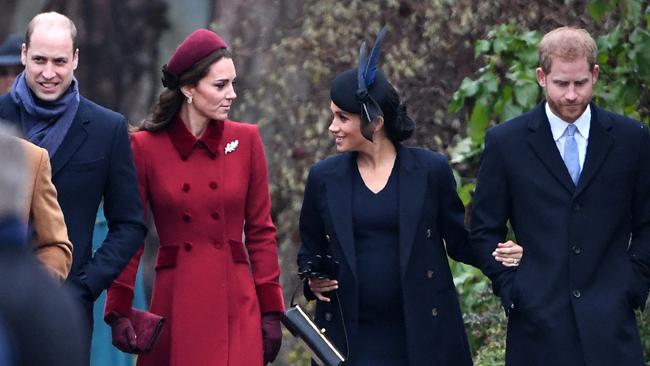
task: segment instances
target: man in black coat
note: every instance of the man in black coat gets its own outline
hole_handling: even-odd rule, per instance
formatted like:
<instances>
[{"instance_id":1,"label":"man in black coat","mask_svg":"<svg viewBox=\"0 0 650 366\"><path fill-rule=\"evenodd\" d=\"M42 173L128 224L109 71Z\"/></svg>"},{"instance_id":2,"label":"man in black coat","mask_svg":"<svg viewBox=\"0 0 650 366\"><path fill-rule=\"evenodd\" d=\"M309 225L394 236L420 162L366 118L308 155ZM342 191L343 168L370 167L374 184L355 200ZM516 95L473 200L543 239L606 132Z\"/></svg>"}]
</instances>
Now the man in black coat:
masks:
<instances>
[{"instance_id":1,"label":"man in black coat","mask_svg":"<svg viewBox=\"0 0 650 366\"><path fill-rule=\"evenodd\" d=\"M530 112L487 131L472 213L470 241L483 272L492 279L494 289L509 313L506 365L604 365L643 365L644 361L634 311L644 307L650 282L650 139L647 126L633 120L601 109L592 102L592 88L598 79L597 48L593 39L585 30L563 27L547 33L539 44L540 66L536 71L538 82L545 92L545 100ZM520 267L507 269L495 264L491 253L496 243L504 240L508 221L512 226L518 243L525 248Z\"/></svg>"},{"instance_id":2,"label":"man in black coat","mask_svg":"<svg viewBox=\"0 0 650 366\"><path fill-rule=\"evenodd\" d=\"M78 84L73 74L77 66L79 53L75 45L76 31L74 23L63 15L52 12L37 15L29 23L21 56L25 70L17 78L10 93L0 98L0 117L12 122L21 129L28 140L48 150L51 160L53 182L57 190L59 203L64 215L69 237L74 247L72 268L65 284L82 309L89 335L92 328L92 307L94 301L104 289L108 288L143 242L146 229L129 142L125 118L80 96ZM92 253L92 237L97 211L102 198L109 229L106 239L96 252ZM90 347L90 337L87 338L87 353Z\"/></svg>"}]
</instances>

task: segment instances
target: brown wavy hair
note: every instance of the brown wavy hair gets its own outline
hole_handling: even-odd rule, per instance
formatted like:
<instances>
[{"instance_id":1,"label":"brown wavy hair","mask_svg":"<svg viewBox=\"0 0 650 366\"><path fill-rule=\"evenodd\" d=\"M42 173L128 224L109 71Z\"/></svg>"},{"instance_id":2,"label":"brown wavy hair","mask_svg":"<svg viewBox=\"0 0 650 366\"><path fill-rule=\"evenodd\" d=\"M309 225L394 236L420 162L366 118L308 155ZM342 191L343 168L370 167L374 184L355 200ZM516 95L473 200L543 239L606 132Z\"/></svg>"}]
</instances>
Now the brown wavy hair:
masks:
<instances>
[{"instance_id":1,"label":"brown wavy hair","mask_svg":"<svg viewBox=\"0 0 650 366\"><path fill-rule=\"evenodd\" d=\"M223 58L232 58L230 51L226 49L219 49L197 62L188 70L179 76L178 86L174 88L165 88L159 96L158 100L151 110L150 115L134 127L136 131L144 130L154 132L163 130L172 122L179 111L181 106L185 102L185 98L180 88L184 86L196 86L200 80L208 74L211 65Z\"/></svg>"},{"instance_id":2,"label":"brown wavy hair","mask_svg":"<svg viewBox=\"0 0 650 366\"><path fill-rule=\"evenodd\" d=\"M547 74L551 72L553 57L557 57L564 60L576 61L582 57L586 57L590 70L593 70L597 60L598 51L596 43L590 34L584 29L565 26L553 30L544 35L538 46L539 63L543 71Z\"/></svg>"}]
</instances>

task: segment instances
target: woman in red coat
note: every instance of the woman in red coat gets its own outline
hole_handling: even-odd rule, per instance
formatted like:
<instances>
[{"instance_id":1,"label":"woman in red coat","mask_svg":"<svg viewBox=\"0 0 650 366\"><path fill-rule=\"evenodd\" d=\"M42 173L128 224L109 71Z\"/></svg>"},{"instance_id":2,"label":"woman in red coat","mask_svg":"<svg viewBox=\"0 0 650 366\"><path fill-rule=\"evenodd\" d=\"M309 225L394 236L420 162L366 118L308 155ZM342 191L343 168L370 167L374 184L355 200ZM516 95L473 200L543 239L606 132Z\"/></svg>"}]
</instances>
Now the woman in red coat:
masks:
<instances>
[{"instance_id":1,"label":"woman in red coat","mask_svg":"<svg viewBox=\"0 0 650 366\"><path fill-rule=\"evenodd\" d=\"M138 356L138 365L204 365L259 366L272 361L279 350L281 339L279 316L284 309L280 285L275 228L271 220L266 165L262 142L256 126L227 120L229 112L236 97L233 85L236 77L235 68L225 42L215 33L201 29L194 32L180 44L163 69L163 83L165 87L151 115L131 137L142 199L151 209L160 239L156 268L156 274L150 311L165 317L163 330L152 351ZM109 289L105 312L107 322L113 327L113 343L125 352L138 352L130 319L134 282L141 250Z\"/></svg>"}]
</instances>

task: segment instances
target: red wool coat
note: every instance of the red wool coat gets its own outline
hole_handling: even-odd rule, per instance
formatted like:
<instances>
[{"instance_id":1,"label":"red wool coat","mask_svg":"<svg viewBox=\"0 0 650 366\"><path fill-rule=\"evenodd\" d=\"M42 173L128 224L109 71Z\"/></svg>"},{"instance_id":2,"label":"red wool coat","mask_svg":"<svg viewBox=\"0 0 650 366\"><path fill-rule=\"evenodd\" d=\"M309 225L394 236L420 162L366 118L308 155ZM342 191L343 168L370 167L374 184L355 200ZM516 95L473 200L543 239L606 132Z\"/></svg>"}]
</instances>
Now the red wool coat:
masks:
<instances>
[{"instance_id":1,"label":"red wool coat","mask_svg":"<svg viewBox=\"0 0 650 366\"><path fill-rule=\"evenodd\" d=\"M279 280L279 268L274 226L271 220L266 164L262 143L256 126L228 121L212 121L198 141L178 118L166 131L154 133L145 131L133 133L131 140L143 202L150 206L160 239L151 307L151 311L164 316L166 321L162 334L151 353L139 356L138 365L170 365L259 366L263 364L260 313L282 311L284 307ZM132 303L134 282L140 257L141 249L108 291L106 314L113 311L128 315Z\"/></svg>"}]
</instances>

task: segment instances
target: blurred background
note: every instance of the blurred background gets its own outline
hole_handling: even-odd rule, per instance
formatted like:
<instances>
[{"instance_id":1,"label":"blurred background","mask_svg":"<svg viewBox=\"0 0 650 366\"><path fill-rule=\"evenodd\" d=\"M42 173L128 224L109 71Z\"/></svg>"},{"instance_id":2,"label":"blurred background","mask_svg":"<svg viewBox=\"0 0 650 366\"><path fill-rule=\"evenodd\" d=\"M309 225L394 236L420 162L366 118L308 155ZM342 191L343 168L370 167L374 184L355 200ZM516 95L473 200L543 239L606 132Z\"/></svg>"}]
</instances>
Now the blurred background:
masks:
<instances>
[{"instance_id":1,"label":"blurred background","mask_svg":"<svg viewBox=\"0 0 650 366\"><path fill-rule=\"evenodd\" d=\"M533 2L521 0L385 0L381 1L333 0L1 0L0 5L0 40L14 33L23 37L28 20L40 11L56 10L72 18L77 25L80 60L76 74L83 95L123 114L133 123L144 118L161 89L160 70L178 43L194 29L208 26L230 43L238 75L238 98L231 119L258 124L263 135L269 168L274 220L277 227L286 300L297 284L295 257L299 244L297 224L307 170L315 162L335 152L327 130L329 122L329 83L336 74L355 65L360 43L364 40L371 42L383 24L388 26L388 35L384 43L381 68L399 90L418 126L415 136L406 144L423 146L447 154L457 175L459 191L465 203L469 205L485 129L533 107L542 96L533 76L537 62L536 45L542 34L560 25L574 25L586 28L599 40L601 75L594 95L599 105L646 122L650 122L650 0L541 0ZM502 365L506 319L485 278L473 268L451 262L462 305L476 365ZM93 366L131 364L133 358L112 354L107 326L98 321L93 348ZM281 353L274 365L308 365L306 351L287 333ZM142 262L141 307L148 302L152 274L150 257L156 246L155 230L146 243L150 260ZM650 358L650 316L638 314L646 355ZM103 227L101 213L98 217L98 231Z\"/></svg>"}]
</instances>

